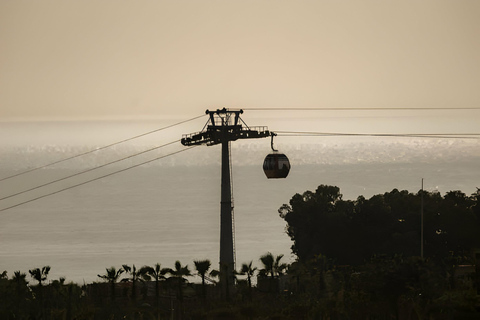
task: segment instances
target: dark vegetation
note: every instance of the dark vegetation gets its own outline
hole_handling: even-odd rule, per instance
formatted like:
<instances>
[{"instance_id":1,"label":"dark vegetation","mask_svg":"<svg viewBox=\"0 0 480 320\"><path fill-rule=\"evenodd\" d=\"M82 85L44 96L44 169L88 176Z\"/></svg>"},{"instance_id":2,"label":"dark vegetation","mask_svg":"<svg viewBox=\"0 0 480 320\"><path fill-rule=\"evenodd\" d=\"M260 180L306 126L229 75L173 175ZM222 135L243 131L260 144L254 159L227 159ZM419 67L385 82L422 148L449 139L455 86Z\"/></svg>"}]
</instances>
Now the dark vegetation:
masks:
<instances>
[{"instance_id":1,"label":"dark vegetation","mask_svg":"<svg viewBox=\"0 0 480 320\"><path fill-rule=\"evenodd\" d=\"M343 200L338 187L321 185L315 192L308 191L302 194L295 194L290 201L290 205L283 205L279 210L280 216L288 223L287 232L293 241L292 251L301 262L306 262L320 254L332 259L337 264L360 265L375 255L382 254L387 256L400 255L406 256L420 256L421 218L421 203L423 197L424 217L424 257L440 262L447 257L470 257L472 249L480 247L480 196L476 194L468 196L459 191L450 191L443 197L437 192L429 192L421 191L417 194L396 190L366 199L361 195L356 201Z\"/></svg>"},{"instance_id":2,"label":"dark vegetation","mask_svg":"<svg viewBox=\"0 0 480 320\"><path fill-rule=\"evenodd\" d=\"M258 269L250 262L242 264L236 273L237 283L227 300L217 281L219 274L208 260L195 260L192 268L177 261L172 268L164 268L159 264L138 268L134 265L107 268L96 283L80 285L66 282L64 278L52 281L48 277L50 266L29 270L29 276L17 270L10 278L5 271L0 276L0 319L267 319L478 319L480 310L479 288L480 232L480 195L474 194L470 196L458 191L449 192L443 198L439 193L421 192L415 194L396 190L366 199L361 196L355 201L344 201L337 187L320 185L316 191L293 195L289 205L283 205L279 210L280 215L287 223L287 232L293 241L292 252L298 257L294 263L287 264L282 261L283 257L267 253L258 259L263 268ZM421 216L422 198L424 210L424 258L420 257ZM191 275L199 275L200 283L190 283Z\"/></svg>"}]
</instances>

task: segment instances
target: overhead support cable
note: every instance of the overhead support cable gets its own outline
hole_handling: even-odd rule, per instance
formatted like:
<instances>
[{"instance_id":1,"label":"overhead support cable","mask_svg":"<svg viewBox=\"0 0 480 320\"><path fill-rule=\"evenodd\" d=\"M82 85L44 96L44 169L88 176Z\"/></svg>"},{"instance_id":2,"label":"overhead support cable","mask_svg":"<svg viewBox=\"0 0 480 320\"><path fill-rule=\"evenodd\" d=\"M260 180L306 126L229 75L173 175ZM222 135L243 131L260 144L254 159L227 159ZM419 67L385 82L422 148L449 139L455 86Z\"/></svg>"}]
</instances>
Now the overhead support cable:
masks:
<instances>
[{"instance_id":1,"label":"overhead support cable","mask_svg":"<svg viewBox=\"0 0 480 320\"><path fill-rule=\"evenodd\" d=\"M195 120L199 118L204 117L204 115L200 115L180 122L157 129L138 135L116 142L100 147L78 154L56 161L48 164L37 167L9 176L0 179L0 181L3 181L41 169L45 168L70 160L92 153L123 143L142 137L164 130L168 129L181 124Z\"/></svg>"},{"instance_id":2,"label":"overhead support cable","mask_svg":"<svg viewBox=\"0 0 480 320\"><path fill-rule=\"evenodd\" d=\"M21 202L17 204L4 208L0 209L0 212L4 211L26 204L46 197L60 193L64 191L78 187L110 176L132 169L152 162L183 152L191 149L197 146L193 146L188 148L179 150L180 151L173 152L169 154L157 157L153 159L122 169L103 175L99 177L95 178L67 187L61 189L29 200Z\"/></svg>"},{"instance_id":3,"label":"overhead support cable","mask_svg":"<svg viewBox=\"0 0 480 320\"><path fill-rule=\"evenodd\" d=\"M312 132L290 131L277 131L276 129L275 133L285 136L352 136L375 137L408 137L423 138L464 139L480 139L480 133L441 133L425 134L421 133L415 134L404 134L372 133L339 133L317 132Z\"/></svg>"},{"instance_id":4,"label":"overhead support cable","mask_svg":"<svg viewBox=\"0 0 480 320\"><path fill-rule=\"evenodd\" d=\"M287 107L283 108L243 108L243 110L254 111L377 111L386 111L393 110L391 111L406 110L412 111L433 110L480 110L480 107L390 107L392 108L384 107L344 107L346 108L338 107L319 107L305 108L301 107L297 108L293 107Z\"/></svg>"},{"instance_id":5,"label":"overhead support cable","mask_svg":"<svg viewBox=\"0 0 480 320\"><path fill-rule=\"evenodd\" d=\"M160 146L154 147L132 155L116 160L91 168L71 175L51 181L31 188L26 190L22 191L0 198L0 201L32 191L52 184L58 182L77 176L83 174L90 172L94 170L99 169L118 162L126 160L145 153L153 151L172 144L180 142L180 139L172 142L167 143Z\"/></svg>"}]
</instances>

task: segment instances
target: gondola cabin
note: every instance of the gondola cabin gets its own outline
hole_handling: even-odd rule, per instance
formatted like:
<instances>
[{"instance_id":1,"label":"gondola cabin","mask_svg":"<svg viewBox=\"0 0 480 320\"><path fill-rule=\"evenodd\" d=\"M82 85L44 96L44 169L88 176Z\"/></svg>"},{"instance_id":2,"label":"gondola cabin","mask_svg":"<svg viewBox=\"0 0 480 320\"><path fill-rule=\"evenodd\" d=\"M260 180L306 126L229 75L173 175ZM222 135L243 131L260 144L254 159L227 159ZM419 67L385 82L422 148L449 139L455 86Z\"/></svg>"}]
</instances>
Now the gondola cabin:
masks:
<instances>
[{"instance_id":1,"label":"gondola cabin","mask_svg":"<svg viewBox=\"0 0 480 320\"><path fill-rule=\"evenodd\" d=\"M268 154L265 159L263 165L263 169L265 174L268 179L285 178L287 177L290 170L290 163L286 155L282 153L278 153L274 152L275 153Z\"/></svg>"}]
</instances>

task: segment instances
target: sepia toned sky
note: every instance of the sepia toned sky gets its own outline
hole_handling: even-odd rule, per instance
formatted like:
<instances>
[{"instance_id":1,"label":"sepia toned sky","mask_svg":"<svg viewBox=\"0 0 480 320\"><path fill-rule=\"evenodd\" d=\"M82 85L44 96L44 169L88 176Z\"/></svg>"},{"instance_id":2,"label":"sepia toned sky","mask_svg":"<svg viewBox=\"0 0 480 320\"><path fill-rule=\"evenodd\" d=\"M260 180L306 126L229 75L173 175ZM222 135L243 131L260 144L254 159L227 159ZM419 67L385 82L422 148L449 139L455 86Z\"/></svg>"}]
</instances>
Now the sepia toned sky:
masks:
<instances>
[{"instance_id":1,"label":"sepia toned sky","mask_svg":"<svg viewBox=\"0 0 480 320\"><path fill-rule=\"evenodd\" d=\"M469 140L453 139L369 138L282 136L281 131L414 134L419 133L480 133L480 0L0 0L0 148L2 152L0 178L50 163L68 156L124 140L163 126L202 115L207 108L286 108L290 111L250 111L243 116L249 125L264 125L279 133L274 145L287 153L293 165L289 180L267 185L260 165L270 149L270 139L248 139L233 150L235 166L252 165L240 174L236 185L238 261L258 258L258 253L241 248L264 250L265 245L288 254L289 239L285 238L283 222L275 220L277 208L292 195L322 184L339 186L350 199L395 188L417 191L425 177L425 190L462 190L468 193L476 190L480 152L478 135ZM170 258L185 261L205 252L182 250L180 258L175 243L194 250L190 238L177 231L180 225L185 231L193 209L203 221L189 225L214 235L206 226L202 209L218 222L218 198L201 196L202 192L219 197L217 179L208 169L197 170L195 165L220 164L220 152L200 149L164 160L165 170L142 170L60 194L52 188L51 197L6 211L8 223L0 225L3 235L0 249L9 264L3 267L10 272L43 263L56 266L51 277L65 276L79 282L124 259L126 253L139 264L150 264L143 255L161 251L166 266ZM107 161L179 139L183 134L200 131L206 120L202 118L102 153L83 158L13 180L3 182L3 196L27 189L72 170L104 167ZM125 245L125 234L152 229L152 221L160 223L151 242L147 231ZM142 151L142 158L124 157L124 166L152 159ZM345 111L291 111L296 108L349 108ZM158 207L176 217L168 223L158 217ZM201 197L181 209L186 193ZM398 111L365 111L361 108L406 108ZM257 241L247 233L258 229L263 238ZM153 218L138 219L139 214L155 213ZM195 243L204 245L202 236L195 234ZM423 108L455 108L459 110L427 110ZM44 234L33 238L32 227ZM12 205L18 205L22 198L11 198ZM166 157L175 154L155 149ZM182 198L166 196L170 190ZM91 246L93 240L106 246ZM84 229L94 230L86 238ZM250 219L241 212L257 215ZM247 225L252 220L266 223ZM118 242L111 232L122 236ZM110 213L116 214L113 227ZM186 150L178 143L173 148ZM195 182L202 186L199 194ZM135 219L135 225L126 220Z\"/></svg>"},{"instance_id":2,"label":"sepia toned sky","mask_svg":"<svg viewBox=\"0 0 480 320\"><path fill-rule=\"evenodd\" d=\"M233 108L351 108L355 107L390 108L406 107L410 108L479 107L480 100L480 0L408 0L396 1L374 0L318 0L312 1L254 0L180 0L176 1L144 0L140 1L114 0L44 0L40 1L0 0L0 119L74 119L194 116L203 113L206 108L228 107Z\"/></svg>"}]
</instances>

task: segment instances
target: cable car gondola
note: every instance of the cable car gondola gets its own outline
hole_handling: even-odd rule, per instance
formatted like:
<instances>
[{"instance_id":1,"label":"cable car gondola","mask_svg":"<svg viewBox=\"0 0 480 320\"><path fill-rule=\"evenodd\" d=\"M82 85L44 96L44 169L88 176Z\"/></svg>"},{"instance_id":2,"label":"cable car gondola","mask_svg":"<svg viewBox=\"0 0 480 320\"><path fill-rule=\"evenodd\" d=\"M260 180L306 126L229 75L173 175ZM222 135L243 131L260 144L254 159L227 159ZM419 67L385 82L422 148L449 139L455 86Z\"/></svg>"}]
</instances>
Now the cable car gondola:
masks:
<instances>
[{"instance_id":1,"label":"cable car gondola","mask_svg":"<svg viewBox=\"0 0 480 320\"><path fill-rule=\"evenodd\" d=\"M273 153L268 154L265 159L263 165L263 169L265 174L268 179L285 178L287 177L290 170L290 164L288 158L285 154L279 152L273 148L273 138L276 134L272 132L271 135L272 137L271 146Z\"/></svg>"}]
</instances>

